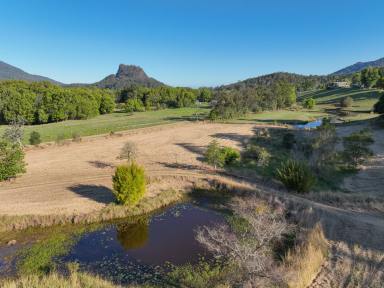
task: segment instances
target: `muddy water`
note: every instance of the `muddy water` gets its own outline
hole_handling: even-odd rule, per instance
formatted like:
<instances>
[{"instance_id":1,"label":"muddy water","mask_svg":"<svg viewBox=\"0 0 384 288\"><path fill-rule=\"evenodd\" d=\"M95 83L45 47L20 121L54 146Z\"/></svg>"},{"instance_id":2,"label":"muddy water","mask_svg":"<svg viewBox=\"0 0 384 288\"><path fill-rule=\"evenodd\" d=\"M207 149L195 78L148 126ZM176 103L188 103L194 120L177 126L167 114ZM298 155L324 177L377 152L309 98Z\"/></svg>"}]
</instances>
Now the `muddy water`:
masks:
<instances>
[{"instance_id":1,"label":"muddy water","mask_svg":"<svg viewBox=\"0 0 384 288\"><path fill-rule=\"evenodd\" d=\"M195 239L195 231L199 225L212 225L223 220L223 216L217 212L188 203L189 204L179 204L150 217L141 219L134 224L123 222L109 225L99 230L83 235L67 255L56 260L59 267L68 262L78 262L81 270L91 272L119 283L127 283L160 282L168 263L176 265L197 262L201 256L209 256L204 249Z\"/></svg>"}]
</instances>

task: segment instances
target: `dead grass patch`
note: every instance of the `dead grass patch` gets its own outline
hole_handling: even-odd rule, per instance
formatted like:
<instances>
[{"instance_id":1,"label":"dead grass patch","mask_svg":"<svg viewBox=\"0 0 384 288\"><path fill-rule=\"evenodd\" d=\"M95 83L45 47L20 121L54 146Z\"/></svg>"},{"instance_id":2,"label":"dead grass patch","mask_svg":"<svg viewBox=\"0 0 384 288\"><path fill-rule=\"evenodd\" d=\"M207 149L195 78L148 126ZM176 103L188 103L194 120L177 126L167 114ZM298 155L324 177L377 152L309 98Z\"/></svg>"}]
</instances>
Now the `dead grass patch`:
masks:
<instances>
[{"instance_id":1,"label":"dead grass patch","mask_svg":"<svg viewBox=\"0 0 384 288\"><path fill-rule=\"evenodd\" d=\"M288 252L285 257L284 262L285 269L287 269L286 280L289 288L304 288L309 286L319 272L327 258L328 252L328 244L321 227L318 223L315 227L304 234L300 243L290 250Z\"/></svg>"}]
</instances>

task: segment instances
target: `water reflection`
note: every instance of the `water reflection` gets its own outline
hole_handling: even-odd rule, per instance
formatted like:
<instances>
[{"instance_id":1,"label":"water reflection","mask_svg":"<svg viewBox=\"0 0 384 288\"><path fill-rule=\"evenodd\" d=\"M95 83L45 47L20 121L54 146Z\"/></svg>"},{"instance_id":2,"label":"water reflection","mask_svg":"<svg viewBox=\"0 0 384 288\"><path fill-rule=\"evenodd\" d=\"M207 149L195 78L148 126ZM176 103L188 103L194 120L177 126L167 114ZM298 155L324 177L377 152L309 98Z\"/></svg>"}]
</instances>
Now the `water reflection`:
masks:
<instances>
[{"instance_id":1,"label":"water reflection","mask_svg":"<svg viewBox=\"0 0 384 288\"><path fill-rule=\"evenodd\" d=\"M126 250L141 248L147 244L149 236L149 219L140 219L137 223L131 224L119 224L116 226L117 234L117 239L121 246Z\"/></svg>"}]
</instances>

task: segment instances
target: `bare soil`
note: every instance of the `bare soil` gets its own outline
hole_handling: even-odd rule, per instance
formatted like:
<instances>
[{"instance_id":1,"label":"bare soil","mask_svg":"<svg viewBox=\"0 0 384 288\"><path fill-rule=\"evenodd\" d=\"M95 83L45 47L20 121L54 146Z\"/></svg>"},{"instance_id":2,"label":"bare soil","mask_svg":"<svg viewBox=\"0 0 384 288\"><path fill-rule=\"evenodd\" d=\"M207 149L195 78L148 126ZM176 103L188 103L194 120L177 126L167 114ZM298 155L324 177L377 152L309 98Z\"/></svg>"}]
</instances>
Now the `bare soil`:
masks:
<instances>
[{"instance_id":1,"label":"bare soil","mask_svg":"<svg viewBox=\"0 0 384 288\"><path fill-rule=\"evenodd\" d=\"M112 182L111 177L115 166L123 162L117 158L123 145L129 140L138 146L138 162L144 166L151 182L147 196L150 197L166 189L179 188L183 185L183 181L178 181L175 176L186 176L201 173L203 168L208 172L210 168L205 166L201 161L205 148L212 139L217 139L221 144L240 148L242 141L252 136L255 125L247 124L184 123L179 124L140 129L118 134L86 138L80 143L66 143L60 146L52 143L39 148L29 148L26 153L27 173L16 179L9 182L0 183L0 215L40 215L63 214L70 215L87 213L101 209L114 200L111 191ZM168 178L157 182L158 177Z\"/></svg>"}]
</instances>

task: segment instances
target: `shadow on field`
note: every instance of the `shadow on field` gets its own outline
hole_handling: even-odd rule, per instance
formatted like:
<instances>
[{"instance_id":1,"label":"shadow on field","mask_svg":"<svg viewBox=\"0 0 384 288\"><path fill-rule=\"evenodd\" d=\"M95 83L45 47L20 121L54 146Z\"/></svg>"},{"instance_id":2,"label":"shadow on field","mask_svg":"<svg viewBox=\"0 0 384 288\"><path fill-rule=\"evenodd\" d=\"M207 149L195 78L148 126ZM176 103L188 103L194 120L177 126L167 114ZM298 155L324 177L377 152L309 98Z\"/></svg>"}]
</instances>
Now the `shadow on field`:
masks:
<instances>
[{"instance_id":1,"label":"shadow on field","mask_svg":"<svg viewBox=\"0 0 384 288\"><path fill-rule=\"evenodd\" d=\"M88 163L92 166L96 167L97 168L103 169L110 168L114 168L114 165L110 163L101 161L88 161Z\"/></svg>"},{"instance_id":2,"label":"shadow on field","mask_svg":"<svg viewBox=\"0 0 384 288\"><path fill-rule=\"evenodd\" d=\"M207 147L201 146L197 146L193 144L189 143L176 143L176 145L181 147L185 149L186 150L198 155L197 160L201 160L200 161L203 159L206 148Z\"/></svg>"},{"instance_id":3,"label":"shadow on field","mask_svg":"<svg viewBox=\"0 0 384 288\"><path fill-rule=\"evenodd\" d=\"M76 193L82 197L88 198L94 201L105 204L108 204L114 201L112 190L104 186L100 185L90 185L78 184L80 185L75 185L67 188L69 189L69 190Z\"/></svg>"}]
</instances>

